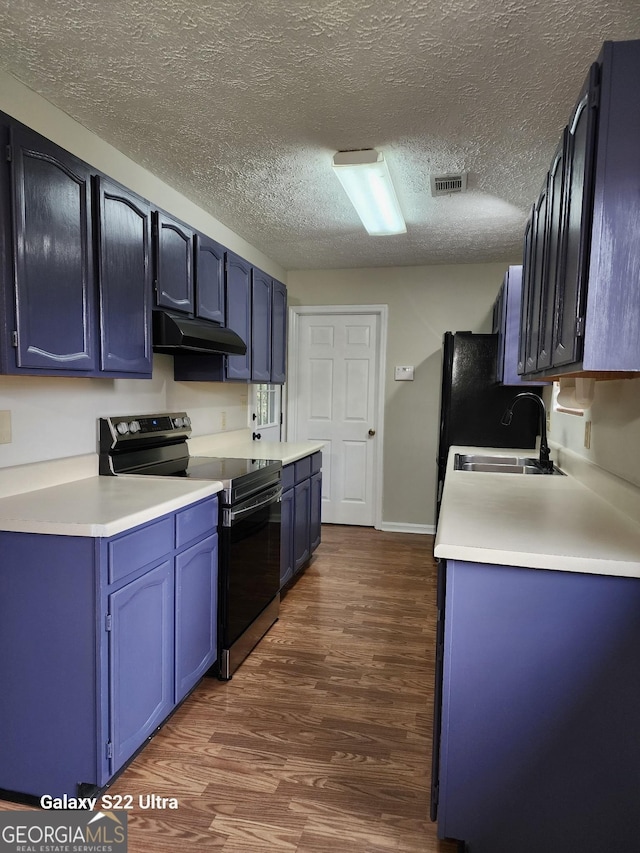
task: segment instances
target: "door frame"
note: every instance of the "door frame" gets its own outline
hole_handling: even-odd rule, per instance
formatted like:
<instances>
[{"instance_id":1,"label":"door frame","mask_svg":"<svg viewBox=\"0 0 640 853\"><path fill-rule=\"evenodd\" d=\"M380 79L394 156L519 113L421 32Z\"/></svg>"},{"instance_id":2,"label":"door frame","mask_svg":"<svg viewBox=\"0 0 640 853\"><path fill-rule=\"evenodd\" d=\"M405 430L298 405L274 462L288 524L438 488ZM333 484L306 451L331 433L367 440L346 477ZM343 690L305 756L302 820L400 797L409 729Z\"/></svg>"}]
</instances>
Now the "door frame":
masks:
<instances>
[{"instance_id":1,"label":"door frame","mask_svg":"<svg viewBox=\"0 0 640 853\"><path fill-rule=\"evenodd\" d=\"M388 304L368 305L352 305L329 305L289 306L288 362L286 398L283 402L283 412L286 412L286 422L283 426L287 441L296 433L297 421L296 402L299 377L297 356L298 352L299 318L304 315L356 315L361 314L378 315L377 378L375 413L376 444L374 449L373 480L374 529L382 529L382 513L384 441L385 381L388 321Z\"/></svg>"}]
</instances>

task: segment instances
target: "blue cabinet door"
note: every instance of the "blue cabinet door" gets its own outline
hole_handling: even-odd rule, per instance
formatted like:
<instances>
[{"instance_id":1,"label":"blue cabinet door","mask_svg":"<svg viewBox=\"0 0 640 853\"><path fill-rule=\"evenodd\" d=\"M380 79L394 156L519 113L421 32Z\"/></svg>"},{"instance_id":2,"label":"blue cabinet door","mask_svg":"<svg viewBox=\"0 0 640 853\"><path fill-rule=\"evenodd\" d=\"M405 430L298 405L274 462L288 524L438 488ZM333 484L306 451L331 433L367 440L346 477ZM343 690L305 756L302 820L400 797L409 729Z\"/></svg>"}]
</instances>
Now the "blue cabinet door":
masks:
<instances>
[{"instance_id":1,"label":"blue cabinet door","mask_svg":"<svg viewBox=\"0 0 640 853\"><path fill-rule=\"evenodd\" d=\"M535 209L533 206L525 226L523 247L522 296L520 306L520 329L518 343L517 372L521 377L526 371L526 358L530 329L530 315L529 304L533 288L532 281L532 260L533 238L535 215Z\"/></svg>"},{"instance_id":2,"label":"blue cabinet door","mask_svg":"<svg viewBox=\"0 0 640 853\"><path fill-rule=\"evenodd\" d=\"M193 283L193 231L187 225L160 211L156 211L154 215L155 273L156 302L158 306L187 313L193 313L194 306Z\"/></svg>"},{"instance_id":3,"label":"blue cabinet door","mask_svg":"<svg viewBox=\"0 0 640 853\"><path fill-rule=\"evenodd\" d=\"M271 373L271 279L263 272L254 268L252 272L251 303L251 378L252 382L270 383Z\"/></svg>"},{"instance_id":4,"label":"blue cabinet door","mask_svg":"<svg viewBox=\"0 0 640 853\"><path fill-rule=\"evenodd\" d=\"M309 477L296 485L294 491L295 516L294 523L294 570L298 572L310 557L310 517L311 495L311 481Z\"/></svg>"},{"instance_id":5,"label":"blue cabinet door","mask_svg":"<svg viewBox=\"0 0 640 853\"><path fill-rule=\"evenodd\" d=\"M227 326L237 333L247 345L247 352L244 356L234 355L226 356L226 379L247 381L251 379L251 276L252 268L250 264L235 254L227 251L226 258L226 298Z\"/></svg>"},{"instance_id":6,"label":"blue cabinet door","mask_svg":"<svg viewBox=\"0 0 640 853\"><path fill-rule=\"evenodd\" d=\"M294 494L294 489L292 488L282 493L281 501L281 552L280 575L280 584L281 588L290 580L294 572L294 519L295 515Z\"/></svg>"},{"instance_id":7,"label":"blue cabinet door","mask_svg":"<svg viewBox=\"0 0 640 853\"><path fill-rule=\"evenodd\" d=\"M109 179L99 176L95 178L96 185L98 224L98 267L101 349L101 370L110 372L151 376L152 363L150 323L151 319L150 204Z\"/></svg>"},{"instance_id":8,"label":"blue cabinet door","mask_svg":"<svg viewBox=\"0 0 640 853\"><path fill-rule=\"evenodd\" d=\"M95 288L91 219L90 174L88 166L32 131L16 125L11 128L11 164L13 247L15 269L16 327L17 337L16 366L23 369L43 369L49 372L94 371L97 367L97 344L94 334L96 321Z\"/></svg>"},{"instance_id":9,"label":"blue cabinet door","mask_svg":"<svg viewBox=\"0 0 640 853\"><path fill-rule=\"evenodd\" d=\"M537 369L544 369L552 365L553 344L556 312L556 290L558 275L562 276L562 267L560 250L564 176L564 169L568 135L566 127L562 138L557 148L549 171L548 188L546 260L540 307L540 324L538 340Z\"/></svg>"},{"instance_id":10,"label":"blue cabinet door","mask_svg":"<svg viewBox=\"0 0 640 853\"><path fill-rule=\"evenodd\" d=\"M555 327L552 362L554 367L573 363L581 359L583 347L583 331L582 324L584 319L590 245L589 238L593 214L592 208L597 120L598 81L599 73L598 65L594 63L582 91L568 128L564 189L562 232L562 253L563 275L559 281L556 302L557 317Z\"/></svg>"},{"instance_id":11,"label":"blue cabinet door","mask_svg":"<svg viewBox=\"0 0 640 853\"><path fill-rule=\"evenodd\" d=\"M592 853L636 848L640 831L640 812L636 809L640 770L640 742L635 735L640 708L640 675L637 664L637 650L640 639L640 579L448 561L446 577L438 835L464 840L475 853L562 853L571 837L571 849Z\"/></svg>"},{"instance_id":12,"label":"blue cabinet door","mask_svg":"<svg viewBox=\"0 0 640 853\"><path fill-rule=\"evenodd\" d=\"M314 552L320 544L321 540L321 514L322 492L322 474L319 472L312 475L310 479L310 555Z\"/></svg>"},{"instance_id":13,"label":"blue cabinet door","mask_svg":"<svg viewBox=\"0 0 640 853\"><path fill-rule=\"evenodd\" d=\"M112 747L112 773L118 770L171 711L174 705L174 568L171 560L159 565L109 596L109 613L112 621L109 642L110 736Z\"/></svg>"},{"instance_id":14,"label":"blue cabinet door","mask_svg":"<svg viewBox=\"0 0 640 853\"><path fill-rule=\"evenodd\" d=\"M195 237L194 261L196 304L195 316L223 325L225 324L224 286L224 273L225 251L224 247L205 235L198 233Z\"/></svg>"},{"instance_id":15,"label":"blue cabinet door","mask_svg":"<svg viewBox=\"0 0 640 853\"><path fill-rule=\"evenodd\" d=\"M175 568L176 598L176 679L176 692L175 701L179 702L198 681L215 661L217 657L217 600L218 536L214 534L177 555Z\"/></svg>"},{"instance_id":16,"label":"blue cabinet door","mask_svg":"<svg viewBox=\"0 0 640 853\"><path fill-rule=\"evenodd\" d=\"M286 380L287 306L287 290L284 284L274 279L272 285L271 357L271 376L270 380L272 384L283 384Z\"/></svg>"},{"instance_id":17,"label":"blue cabinet door","mask_svg":"<svg viewBox=\"0 0 640 853\"><path fill-rule=\"evenodd\" d=\"M536 370L540 331L541 303L546 270L547 213L548 209L548 177L544 182L537 200L534 206L532 232L530 291L528 302L529 318L528 316L525 361L525 372L529 373Z\"/></svg>"}]
</instances>

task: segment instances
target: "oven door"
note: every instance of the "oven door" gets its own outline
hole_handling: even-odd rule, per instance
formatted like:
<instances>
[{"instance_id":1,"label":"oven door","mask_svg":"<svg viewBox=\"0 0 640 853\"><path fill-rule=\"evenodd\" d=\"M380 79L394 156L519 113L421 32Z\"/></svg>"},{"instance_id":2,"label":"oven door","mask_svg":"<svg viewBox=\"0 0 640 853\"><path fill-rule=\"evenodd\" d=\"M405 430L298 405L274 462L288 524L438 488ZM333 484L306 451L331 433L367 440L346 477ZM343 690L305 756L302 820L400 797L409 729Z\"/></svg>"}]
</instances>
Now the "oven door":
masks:
<instances>
[{"instance_id":1,"label":"oven door","mask_svg":"<svg viewBox=\"0 0 640 853\"><path fill-rule=\"evenodd\" d=\"M281 488L279 484L240 503L222 509L219 586L220 595L219 620L221 657L220 662L220 677L228 678L277 618L278 608L272 604L279 594L280 568Z\"/></svg>"}]
</instances>

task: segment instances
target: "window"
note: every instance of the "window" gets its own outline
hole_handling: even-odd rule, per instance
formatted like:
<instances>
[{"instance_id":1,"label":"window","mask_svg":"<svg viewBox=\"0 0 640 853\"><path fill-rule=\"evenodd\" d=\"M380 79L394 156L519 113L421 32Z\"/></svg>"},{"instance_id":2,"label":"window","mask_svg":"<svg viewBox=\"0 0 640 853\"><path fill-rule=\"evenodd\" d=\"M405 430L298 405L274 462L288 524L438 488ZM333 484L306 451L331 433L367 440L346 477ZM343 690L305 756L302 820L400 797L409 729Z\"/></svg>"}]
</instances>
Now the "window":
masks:
<instances>
[{"instance_id":1,"label":"window","mask_svg":"<svg viewBox=\"0 0 640 853\"><path fill-rule=\"evenodd\" d=\"M262 439L279 441L281 426L281 385L258 384L253 386L253 407L252 424L254 433L259 433Z\"/></svg>"}]
</instances>

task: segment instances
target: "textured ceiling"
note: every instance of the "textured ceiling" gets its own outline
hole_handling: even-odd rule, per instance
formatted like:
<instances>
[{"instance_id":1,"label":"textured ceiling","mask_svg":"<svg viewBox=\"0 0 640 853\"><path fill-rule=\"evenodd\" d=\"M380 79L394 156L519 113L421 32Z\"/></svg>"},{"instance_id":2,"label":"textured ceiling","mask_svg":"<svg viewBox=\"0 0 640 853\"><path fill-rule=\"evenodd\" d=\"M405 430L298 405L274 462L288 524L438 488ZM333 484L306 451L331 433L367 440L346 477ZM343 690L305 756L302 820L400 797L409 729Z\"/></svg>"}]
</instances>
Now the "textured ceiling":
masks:
<instances>
[{"instance_id":1,"label":"textured ceiling","mask_svg":"<svg viewBox=\"0 0 640 853\"><path fill-rule=\"evenodd\" d=\"M0 0L0 66L104 139L165 180L287 269L501 261L519 256L524 221L586 73L604 40L640 38L639 0L402 0L69 0ZM376 147L387 157L409 228L404 236L369 237L361 226L329 165L335 150ZM467 169L469 192L435 199L430 194L429 174Z\"/></svg>"}]
</instances>

